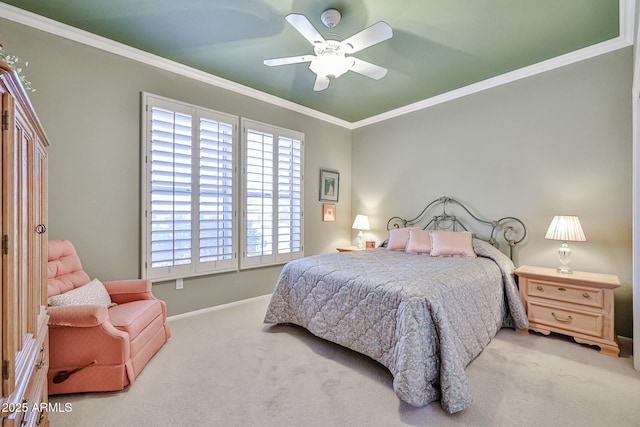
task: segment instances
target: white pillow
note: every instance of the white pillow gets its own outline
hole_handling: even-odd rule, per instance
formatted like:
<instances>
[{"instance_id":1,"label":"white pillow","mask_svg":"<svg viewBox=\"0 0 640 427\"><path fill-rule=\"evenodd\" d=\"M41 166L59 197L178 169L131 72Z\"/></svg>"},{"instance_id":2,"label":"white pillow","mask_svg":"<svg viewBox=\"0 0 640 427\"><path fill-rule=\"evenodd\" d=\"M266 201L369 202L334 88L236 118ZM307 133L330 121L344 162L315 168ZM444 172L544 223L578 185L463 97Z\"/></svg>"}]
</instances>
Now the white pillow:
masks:
<instances>
[{"instance_id":1,"label":"white pillow","mask_svg":"<svg viewBox=\"0 0 640 427\"><path fill-rule=\"evenodd\" d=\"M102 283L98 279L94 279L86 284L65 293L48 298L48 305L53 306L82 305L104 305L109 306L113 305L110 296Z\"/></svg>"}]
</instances>

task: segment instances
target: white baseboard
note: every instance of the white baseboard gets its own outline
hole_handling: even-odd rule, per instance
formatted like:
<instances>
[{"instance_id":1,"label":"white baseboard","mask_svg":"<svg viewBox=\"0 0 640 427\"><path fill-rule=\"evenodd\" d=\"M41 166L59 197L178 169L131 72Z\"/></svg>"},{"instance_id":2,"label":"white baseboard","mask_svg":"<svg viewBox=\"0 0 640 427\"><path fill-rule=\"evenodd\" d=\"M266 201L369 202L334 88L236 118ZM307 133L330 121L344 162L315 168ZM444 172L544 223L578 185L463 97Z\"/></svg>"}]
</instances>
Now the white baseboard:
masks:
<instances>
[{"instance_id":1,"label":"white baseboard","mask_svg":"<svg viewBox=\"0 0 640 427\"><path fill-rule=\"evenodd\" d=\"M231 307L250 302L255 300L271 296L271 293L264 295L250 298L219 305L197 310L179 314L167 317L167 321L172 322L171 321L189 317L210 312L219 310Z\"/></svg>"}]
</instances>

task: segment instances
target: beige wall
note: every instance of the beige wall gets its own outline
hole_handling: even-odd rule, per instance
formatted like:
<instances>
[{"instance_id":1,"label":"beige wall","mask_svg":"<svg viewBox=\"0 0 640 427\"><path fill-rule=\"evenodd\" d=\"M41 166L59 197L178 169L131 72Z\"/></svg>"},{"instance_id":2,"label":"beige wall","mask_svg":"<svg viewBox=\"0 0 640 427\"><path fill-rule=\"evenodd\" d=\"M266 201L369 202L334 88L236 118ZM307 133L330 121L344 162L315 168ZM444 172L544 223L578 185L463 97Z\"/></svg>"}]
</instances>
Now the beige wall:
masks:
<instances>
[{"instance_id":1,"label":"beige wall","mask_svg":"<svg viewBox=\"0 0 640 427\"><path fill-rule=\"evenodd\" d=\"M494 219L506 216L518 216L528 226L529 236L516 251L515 263L556 267L558 242L545 240L544 235L552 217L557 214L575 214L580 217L588 242L573 244L573 269L618 274L624 286L616 291L616 325L618 334L632 337L632 254L631 249L632 199L631 85L632 81L632 48L626 48L615 52L357 130L353 134L353 212L369 213L373 229L370 235L380 240L386 238L386 220L395 215L414 217L430 201L440 196L449 196L465 202L479 214Z\"/></svg>"},{"instance_id":2,"label":"beige wall","mask_svg":"<svg viewBox=\"0 0 640 427\"><path fill-rule=\"evenodd\" d=\"M0 18L0 38L6 50L30 62L26 72L37 91L30 96L51 141L49 153L49 237L70 239L75 243L88 275L105 280L140 276L140 93L144 91L291 129L305 133L305 254L335 250L335 244L347 244L350 213L351 131L338 126L186 78ZM174 283L154 284L154 294L167 301L170 315L270 293L280 271L280 266L184 280L184 289L176 291ZM338 221L333 223L320 222L321 205L318 199L319 167L335 169L341 172L340 200L338 204Z\"/></svg>"}]
</instances>

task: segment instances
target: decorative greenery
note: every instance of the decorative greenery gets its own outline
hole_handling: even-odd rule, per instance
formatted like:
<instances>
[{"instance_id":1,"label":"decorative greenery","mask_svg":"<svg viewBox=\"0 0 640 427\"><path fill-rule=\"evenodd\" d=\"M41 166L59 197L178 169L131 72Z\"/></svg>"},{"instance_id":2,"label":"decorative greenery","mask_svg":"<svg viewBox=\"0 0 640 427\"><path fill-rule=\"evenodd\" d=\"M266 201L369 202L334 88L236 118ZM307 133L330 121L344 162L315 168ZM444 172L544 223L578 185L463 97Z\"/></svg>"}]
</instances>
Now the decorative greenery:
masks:
<instances>
[{"instance_id":1,"label":"decorative greenery","mask_svg":"<svg viewBox=\"0 0 640 427\"><path fill-rule=\"evenodd\" d=\"M15 70L19 77L26 91L36 92L36 89L32 88L31 82L29 81L23 73L21 63L24 63L24 67L28 66L28 61L23 61L15 55L10 55L6 53L3 49L3 45L0 43L0 59L8 64Z\"/></svg>"}]
</instances>

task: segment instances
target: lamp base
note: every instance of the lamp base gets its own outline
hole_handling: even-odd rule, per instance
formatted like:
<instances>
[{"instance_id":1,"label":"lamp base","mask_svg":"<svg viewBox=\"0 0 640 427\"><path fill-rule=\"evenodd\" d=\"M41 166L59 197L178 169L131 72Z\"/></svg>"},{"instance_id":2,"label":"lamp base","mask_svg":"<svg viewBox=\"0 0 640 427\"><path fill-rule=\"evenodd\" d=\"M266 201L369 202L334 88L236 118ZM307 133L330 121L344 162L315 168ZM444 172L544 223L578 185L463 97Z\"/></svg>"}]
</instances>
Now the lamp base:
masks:
<instances>
[{"instance_id":1,"label":"lamp base","mask_svg":"<svg viewBox=\"0 0 640 427\"><path fill-rule=\"evenodd\" d=\"M557 272L564 274L569 274L573 273L573 270L567 265L562 265L558 267L557 268Z\"/></svg>"},{"instance_id":2,"label":"lamp base","mask_svg":"<svg viewBox=\"0 0 640 427\"><path fill-rule=\"evenodd\" d=\"M564 274L568 274L572 273L572 269L568 265L571 259L572 252L567 242L563 242L561 246L558 251L559 261L560 259L561 265L557 269L558 272Z\"/></svg>"}]
</instances>

